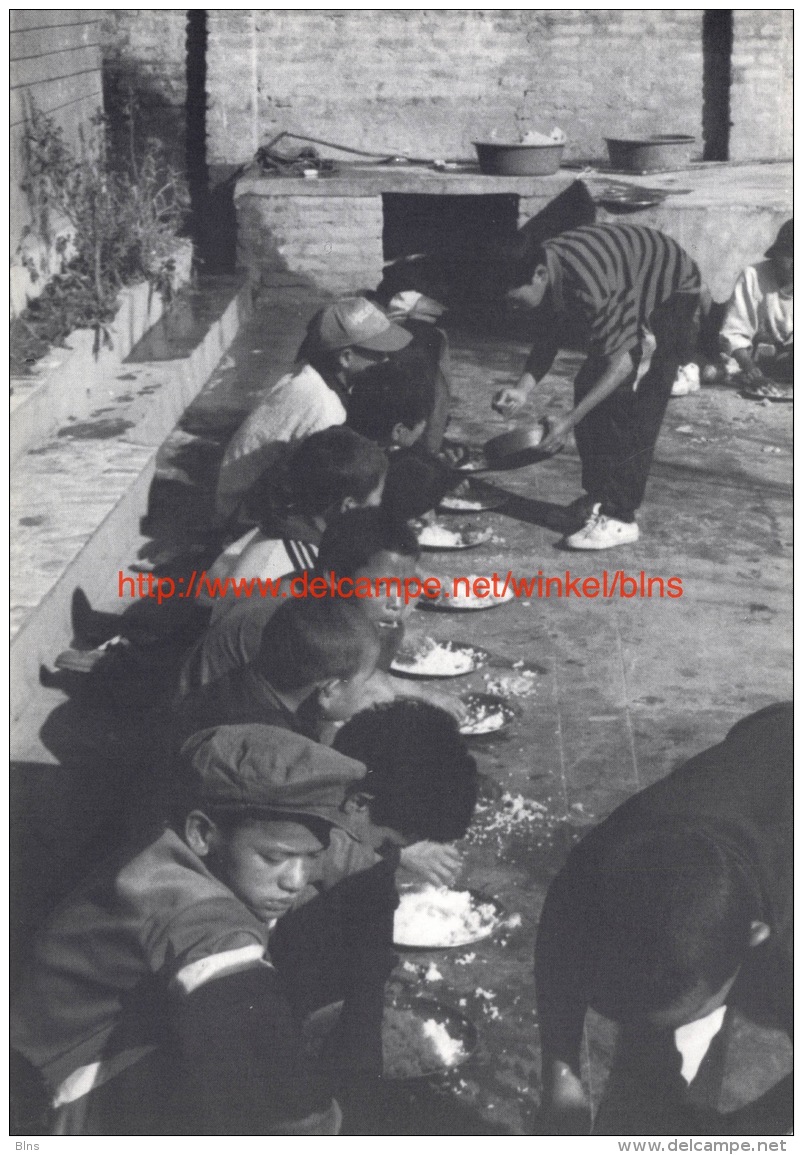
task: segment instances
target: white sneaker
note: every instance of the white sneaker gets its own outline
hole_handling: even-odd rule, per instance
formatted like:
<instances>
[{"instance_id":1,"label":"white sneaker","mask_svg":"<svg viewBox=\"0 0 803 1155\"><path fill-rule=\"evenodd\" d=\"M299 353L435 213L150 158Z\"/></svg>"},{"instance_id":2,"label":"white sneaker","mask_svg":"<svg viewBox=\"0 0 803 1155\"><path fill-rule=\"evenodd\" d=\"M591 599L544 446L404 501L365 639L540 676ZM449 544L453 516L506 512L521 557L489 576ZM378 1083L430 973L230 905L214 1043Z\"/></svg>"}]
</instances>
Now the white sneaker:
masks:
<instances>
[{"instance_id":1,"label":"white sneaker","mask_svg":"<svg viewBox=\"0 0 803 1155\"><path fill-rule=\"evenodd\" d=\"M682 396L700 391L701 386L700 381L700 372L699 367L694 361L679 368L676 379L672 387L671 396Z\"/></svg>"},{"instance_id":2,"label":"white sneaker","mask_svg":"<svg viewBox=\"0 0 803 1155\"><path fill-rule=\"evenodd\" d=\"M585 525L577 532L565 537L564 545L571 549L584 550L600 550L636 542L639 537L639 528L635 522L626 523L600 513L601 505L597 503Z\"/></svg>"}]
</instances>

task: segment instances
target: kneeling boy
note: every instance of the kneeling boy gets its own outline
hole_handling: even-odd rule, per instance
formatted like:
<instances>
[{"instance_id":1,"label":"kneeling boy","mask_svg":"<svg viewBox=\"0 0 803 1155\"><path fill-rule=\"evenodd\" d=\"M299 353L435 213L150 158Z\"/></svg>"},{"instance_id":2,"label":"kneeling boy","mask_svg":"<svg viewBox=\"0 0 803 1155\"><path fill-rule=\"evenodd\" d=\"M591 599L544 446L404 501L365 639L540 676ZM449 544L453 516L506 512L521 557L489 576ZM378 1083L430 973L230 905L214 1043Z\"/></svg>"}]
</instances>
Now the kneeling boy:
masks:
<instances>
[{"instance_id":1,"label":"kneeling boy","mask_svg":"<svg viewBox=\"0 0 803 1155\"><path fill-rule=\"evenodd\" d=\"M595 1124L595 1133L784 1133L792 1122L788 1082L728 1114L718 1111L719 1090L702 1069L710 1044L729 1025L725 1007L742 1009L754 1022L757 1008L788 1033L791 1026L792 962L792 706L778 704L739 722L722 741L623 804L575 848L548 891L536 942L536 982L541 1030L543 1102L550 1134L588 1132L587 1101L579 1076L579 1053L587 1007L622 1025L619 1055ZM721 1066L727 1074L727 1039L719 1039Z\"/></svg>"},{"instance_id":2,"label":"kneeling boy","mask_svg":"<svg viewBox=\"0 0 803 1155\"><path fill-rule=\"evenodd\" d=\"M191 790L179 820L131 855L97 872L53 915L42 934L12 1015L12 1045L43 1074L51 1093L55 1134L338 1134L340 1113L329 1089L312 1076L303 1057L290 994L293 978L270 960L269 934L306 886L335 826L349 826L343 806L347 789L364 775L364 766L296 734L264 725L209 730L192 738L184 750ZM347 989L341 1039L345 1069L377 1062L383 986L393 961L388 947L393 901L347 911L341 898L340 909L350 915L349 958L329 961ZM380 1017L367 1025L359 1006L380 1007ZM361 959L363 949L371 954L370 966ZM384 954L377 968L377 941Z\"/></svg>"}]
</instances>

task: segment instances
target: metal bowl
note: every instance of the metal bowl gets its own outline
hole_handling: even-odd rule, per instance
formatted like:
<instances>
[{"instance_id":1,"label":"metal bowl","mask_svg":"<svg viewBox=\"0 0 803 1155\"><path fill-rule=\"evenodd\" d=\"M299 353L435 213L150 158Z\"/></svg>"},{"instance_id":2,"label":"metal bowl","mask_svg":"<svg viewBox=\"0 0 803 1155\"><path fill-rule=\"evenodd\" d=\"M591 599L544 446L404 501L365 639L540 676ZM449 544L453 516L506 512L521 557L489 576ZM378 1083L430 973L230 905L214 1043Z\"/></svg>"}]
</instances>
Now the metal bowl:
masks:
<instances>
[{"instance_id":1,"label":"metal bowl","mask_svg":"<svg viewBox=\"0 0 803 1155\"><path fill-rule=\"evenodd\" d=\"M640 173L667 171L687 166L691 160L691 153L696 137L679 134L659 134L641 138L606 138L611 167L621 171Z\"/></svg>"},{"instance_id":2,"label":"metal bowl","mask_svg":"<svg viewBox=\"0 0 803 1155\"><path fill-rule=\"evenodd\" d=\"M546 144L479 142L474 141L474 146L477 152L480 170L483 174L498 175L531 175L538 176L551 175L557 172L561 163L566 142Z\"/></svg>"},{"instance_id":3,"label":"metal bowl","mask_svg":"<svg viewBox=\"0 0 803 1155\"><path fill-rule=\"evenodd\" d=\"M518 717L518 711L504 698L498 695L486 693L472 693L464 696L460 699L469 711L469 719L473 714L475 721L485 713L501 714L502 720L499 725L492 729L476 732L472 732L463 728L464 722L460 728L460 732L468 742L480 742L493 740L507 731L510 725Z\"/></svg>"},{"instance_id":4,"label":"metal bowl","mask_svg":"<svg viewBox=\"0 0 803 1155\"><path fill-rule=\"evenodd\" d=\"M532 426L522 426L509 432L496 436L485 443L483 449L485 458L491 468L517 468L543 460L554 455L554 451L545 452L539 448L548 431L544 420Z\"/></svg>"}]
</instances>

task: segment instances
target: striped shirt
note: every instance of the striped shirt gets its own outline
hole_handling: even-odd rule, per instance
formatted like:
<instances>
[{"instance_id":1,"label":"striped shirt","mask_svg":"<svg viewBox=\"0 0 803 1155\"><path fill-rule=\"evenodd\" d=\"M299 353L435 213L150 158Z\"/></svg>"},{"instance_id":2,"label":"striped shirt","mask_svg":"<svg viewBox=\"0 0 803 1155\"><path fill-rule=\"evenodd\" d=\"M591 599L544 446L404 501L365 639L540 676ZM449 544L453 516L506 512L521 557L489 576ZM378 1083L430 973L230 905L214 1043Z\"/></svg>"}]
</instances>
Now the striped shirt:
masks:
<instances>
[{"instance_id":1,"label":"striped shirt","mask_svg":"<svg viewBox=\"0 0 803 1155\"><path fill-rule=\"evenodd\" d=\"M545 242L552 303L556 311L588 327L589 351L596 356L609 357L630 350L639 343L640 334L654 311L674 294L695 294L700 292L700 273L694 261L676 241L659 231L641 225L607 224L587 226L567 232Z\"/></svg>"}]
</instances>

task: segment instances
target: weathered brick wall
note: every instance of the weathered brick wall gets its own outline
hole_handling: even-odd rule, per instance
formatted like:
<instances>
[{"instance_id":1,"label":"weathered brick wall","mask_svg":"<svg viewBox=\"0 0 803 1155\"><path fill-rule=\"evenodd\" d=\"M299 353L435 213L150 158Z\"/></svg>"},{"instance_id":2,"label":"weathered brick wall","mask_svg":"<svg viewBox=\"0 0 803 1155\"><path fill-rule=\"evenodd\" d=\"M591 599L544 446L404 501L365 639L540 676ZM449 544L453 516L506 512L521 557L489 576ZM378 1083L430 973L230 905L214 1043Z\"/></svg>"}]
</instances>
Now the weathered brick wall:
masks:
<instances>
[{"instance_id":1,"label":"weathered brick wall","mask_svg":"<svg viewBox=\"0 0 803 1155\"><path fill-rule=\"evenodd\" d=\"M137 132L141 137L152 135L161 140L174 167L183 169L185 162L185 108L187 95L186 68L187 11L171 9L115 9L104 11L101 32L106 107L109 115L118 118L131 90L135 95Z\"/></svg>"},{"instance_id":2,"label":"weathered brick wall","mask_svg":"<svg viewBox=\"0 0 803 1155\"><path fill-rule=\"evenodd\" d=\"M10 281L12 311L17 312L23 308L27 299L41 289L43 281L41 277L34 283L20 261L18 250L26 226L31 225L31 214L27 199L20 186L24 178L24 132L26 109L32 100L40 110L55 117L69 139L76 140L81 126L87 123L102 104L99 36L100 14L91 10L55 10L11 9L10 14L10 230L12 262ZM32 258L47 263L48 256L34 241L26 241L26 248Z\"/></svg>"},{"instance_id":3,"label":"weathered brick wall","mask_svg":"<svg viewBox=\"0 0 803 1155\"><path fill-rule=\"evenodd\" d=\"M472 142L496 130L499 138L517 139L527 128L563 127L569 138L569 157L604 157L604 135L660 131L690 133L700 138L702 95L702 12L694 10L328 10L273 10L210 10L207 87L209 100L208 137L210 165L238 164L250 158L257 146L283 129L341 142L358 148L433 157L474 156Z\"/></svg>"},{"instance_id":4,"label":"weathered brick wall","mask_svg":"<svg viewBox=\"0 0 803 1155\"><path fill-rule=\"evenodd\" d=\"M383 263L382 237L383 217L381 197L263 197L247 195L237 200L238 240L241 264L249 268L255 284L267 270L284 269L310 277L320 289L336 294L354 291L357 287L374 287L381 280Z\"/></svg>"},{"instance_id":5,"label":"weathered brick wall","mask_svg":"<svg viewBox=\"0 0 803 1155\"><path fill-rule=\"evenodd\" d=\"M792 119L793 15L790 10L733 10L734 25L732 61L730 157L735 160L789 158L792 154Z\"/></svg>"}]
</instances>

